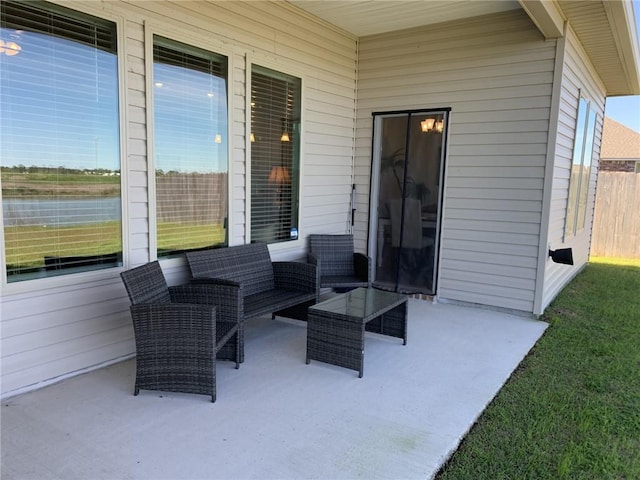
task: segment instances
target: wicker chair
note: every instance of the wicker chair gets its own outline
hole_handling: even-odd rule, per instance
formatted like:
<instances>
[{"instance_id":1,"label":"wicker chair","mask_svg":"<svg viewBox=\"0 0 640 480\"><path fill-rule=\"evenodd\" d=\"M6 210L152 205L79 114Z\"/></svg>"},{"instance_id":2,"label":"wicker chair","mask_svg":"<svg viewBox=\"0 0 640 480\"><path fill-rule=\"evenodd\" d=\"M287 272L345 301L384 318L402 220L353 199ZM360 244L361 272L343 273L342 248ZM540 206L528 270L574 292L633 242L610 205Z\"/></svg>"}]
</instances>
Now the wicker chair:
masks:
<instances>
[{"instance_id":1,"label":"wicker chair","mask_svg":"<svg viewBox=\"0 0 640 480\"><path fill-rule=\"evenodd\" d=\"M206 285L168 286L159 263L154 261L121 273L122 279L131 301L130 309L134 328L136 347L136 375L134 395L138 395L140 389L157 390L211 395L213 403L216 399L216 354L224 345L230 345L235 352L235 362L238 369L240 351L238 329L238 323L216 320L216 306L204 303L208 300Z\"/></svg>"},{"instance_id":2,"label":"wicker chair","mask_svg":"<svg viewBox=\"0 0 640 480\"><path fill-rule=\"evenodd\" d=\"M364 254L354 252L353 236L349 234L342 235L312 234L309 238L309 245L308 262L317 266L319 272L321 288L330 288L340 291L347 291L359 287L371 287L371 258Z\"/></svg>"}]
</instances>

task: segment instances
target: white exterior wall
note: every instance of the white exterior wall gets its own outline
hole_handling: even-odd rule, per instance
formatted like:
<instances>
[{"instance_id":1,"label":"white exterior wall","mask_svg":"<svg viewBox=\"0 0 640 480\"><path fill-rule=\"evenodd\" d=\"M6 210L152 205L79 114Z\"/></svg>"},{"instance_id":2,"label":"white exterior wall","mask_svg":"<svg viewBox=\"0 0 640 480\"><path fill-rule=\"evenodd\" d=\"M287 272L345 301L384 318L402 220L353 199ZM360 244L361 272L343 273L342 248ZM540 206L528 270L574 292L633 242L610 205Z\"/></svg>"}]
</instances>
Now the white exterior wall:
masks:
<instances>
[{"instance_id":1,"label":"white exterior wall","mask_svg":"<svg viewBox=\"0 0 640 480\"><path fill-rule=\"evenodd\" d=\"M99 2L58 2L88 13L118 21L121 66L121 85L126 106L122 110L124 152L122 157L124 250L125 268L148 261L153 219L148 216L153 207L149 198L149 172L152 166L147 156L147 142L153 140L147 126L145 59L145 35L152 31L185 43L190 43L229 56L230 122L230 244L245 244L248 170L246 133L246 67L251 61L301 77L303 88L303 114L301 203L300 240L271 247L273 259L300 258L304 256L307 235L314 232L343 233L348 229L352 170L356 67L356 40L333 28L322 25L284 3L258 2ZM60 377L131 355L135 352L128 300L117 269L3 285L1 298L0 345L2 382L1 395L18 393ZM169 259L162 263L170 283L183 280L187 273L183 262Z\"/></svg>"},{"instance_id":2,"label":"white exterior wall","mask_svg":"<svg viewBox=\"0 0 640 480\"><path fill-rule=\"evenodd\" d=\"M367 244L368 198L364 193L369 191L371 156L372 112L451 107L446 167L439 276L437 294L439 299L474 303L529 312L533 311L542 211L543 190L556 41L545 41L523 11L515 11L456 22L363 38L359 42L358 99L356 141L356 181L359 194L356 235L361 249Z\"/></svg>"},{"instance_id":3,"label":"white exterior wall","mask_svg":"<svg viewBox=\"0 0 640 480\"><path fill-rule=\"evenodd\" d=\"M544 271L544 284L541 309L537 313L541 313L562 289L588 262L595 201L597 173L602 134L605 100L605 88L592 67L588 57L569 26L566 37L559 104L557 135L549 218L548 244L552 249L561 248L572 248L573 252L574 266L556 264L547 258ZM575 235L565 237L564 233L568 194L579 97L580 93L590 102L597 115L586 216L584 228Z\"/></svg>"}]
</instances>

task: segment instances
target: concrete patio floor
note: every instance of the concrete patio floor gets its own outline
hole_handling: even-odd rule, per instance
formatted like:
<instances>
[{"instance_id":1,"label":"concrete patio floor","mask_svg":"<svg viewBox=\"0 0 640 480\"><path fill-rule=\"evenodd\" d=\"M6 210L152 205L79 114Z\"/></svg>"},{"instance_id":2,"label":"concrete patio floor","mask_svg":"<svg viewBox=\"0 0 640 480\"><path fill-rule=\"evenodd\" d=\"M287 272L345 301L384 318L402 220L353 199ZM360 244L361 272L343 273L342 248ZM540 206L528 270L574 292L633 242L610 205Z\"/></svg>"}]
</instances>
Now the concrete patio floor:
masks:
<instances>
[{"instance_id":1,"label":"concrete patio floor","mask_svg":"<svg viewBox=\"0 0 640 480\"><path fill-rule=\"evenodd\" d=\"M231 362L218 362L217 401L213 404L207 396L148 391L132 396L136 361L126 361L3 401L1 411L2 479L358 479L431 479L546 328L546 323L488 310L413 300L409 300L408 344L404 347L401 340L366 334L364 377L360 380L356 371L316 362L305 365L306 324L291 320L266 318L249 322L246 329L246 360L237 371Z\"/></svg>"}]
</instances>

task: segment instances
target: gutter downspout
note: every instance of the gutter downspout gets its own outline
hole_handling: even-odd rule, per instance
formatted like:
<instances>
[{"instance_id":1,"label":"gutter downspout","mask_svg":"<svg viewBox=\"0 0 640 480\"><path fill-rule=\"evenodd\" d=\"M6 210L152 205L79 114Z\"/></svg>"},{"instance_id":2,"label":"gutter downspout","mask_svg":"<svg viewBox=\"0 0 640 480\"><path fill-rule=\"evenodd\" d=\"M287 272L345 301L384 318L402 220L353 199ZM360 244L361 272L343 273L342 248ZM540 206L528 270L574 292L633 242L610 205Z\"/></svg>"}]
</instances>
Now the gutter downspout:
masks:
<instances>
[{"instance_id":1,"label":"gutter downspout","mask_svg":"<svg viewBox=\"0 0 640 480\"><path fill-rule=\"evenodd\" d=\"M550 212L553 188L555 160L557 143L560 106L562 95L562 88L566 45L567 23L565 22L563 36L556 40L556 52L552 90L546 160L544 177L541 224L540 228L538 257L534 297L533 314L538 318L544 311L544 293L546 266L549 260L548 256L549 246L549 232Z\"/></svg>"}]
</instances>

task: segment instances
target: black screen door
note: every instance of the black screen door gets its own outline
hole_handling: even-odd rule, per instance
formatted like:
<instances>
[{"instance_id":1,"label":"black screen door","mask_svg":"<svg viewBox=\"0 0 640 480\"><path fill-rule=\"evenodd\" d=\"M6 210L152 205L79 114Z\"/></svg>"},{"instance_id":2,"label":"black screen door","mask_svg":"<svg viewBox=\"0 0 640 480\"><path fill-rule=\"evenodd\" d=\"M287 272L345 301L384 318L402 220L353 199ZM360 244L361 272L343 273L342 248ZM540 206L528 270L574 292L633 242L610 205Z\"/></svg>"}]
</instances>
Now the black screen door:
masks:
<instances>
[{"instance_id":1,"label":"black screen door","mask_svg":"<svg viewBox=\"0 0 640 480\"><path fill-rule=\"evenodd\" d=\"M435 294L443 173L444 150L448 110L420 111L381 114L374 114L374 148L371 189L370 252L375 261L374 285L379 288L405 293Z\"/></svg>"}]
</instances>

